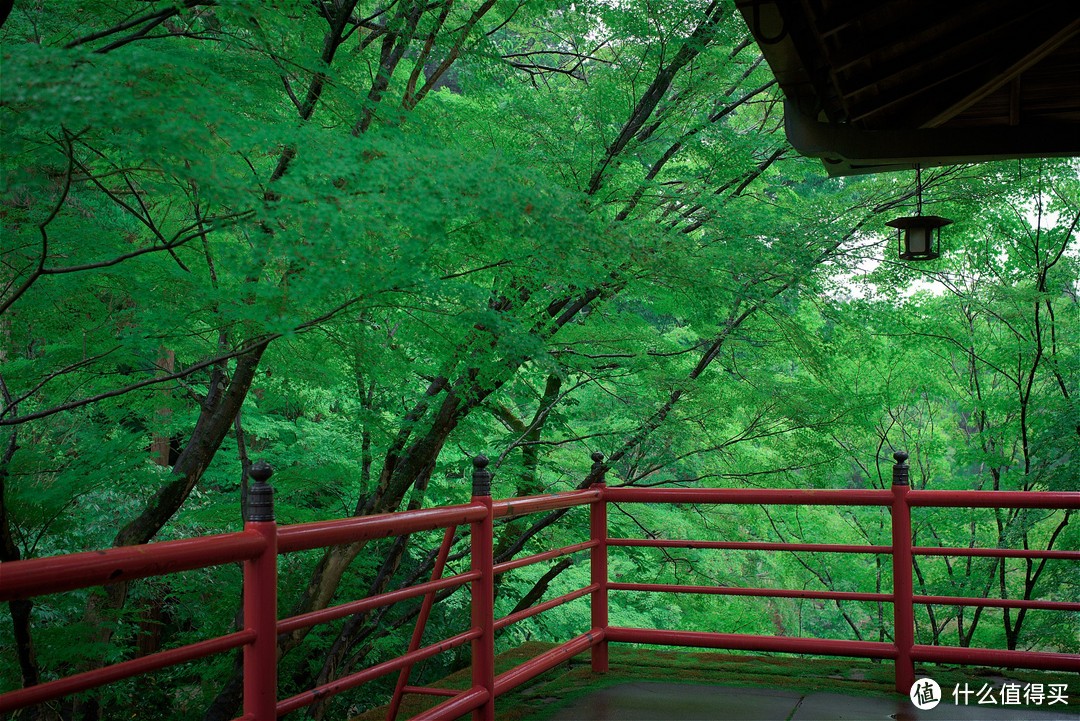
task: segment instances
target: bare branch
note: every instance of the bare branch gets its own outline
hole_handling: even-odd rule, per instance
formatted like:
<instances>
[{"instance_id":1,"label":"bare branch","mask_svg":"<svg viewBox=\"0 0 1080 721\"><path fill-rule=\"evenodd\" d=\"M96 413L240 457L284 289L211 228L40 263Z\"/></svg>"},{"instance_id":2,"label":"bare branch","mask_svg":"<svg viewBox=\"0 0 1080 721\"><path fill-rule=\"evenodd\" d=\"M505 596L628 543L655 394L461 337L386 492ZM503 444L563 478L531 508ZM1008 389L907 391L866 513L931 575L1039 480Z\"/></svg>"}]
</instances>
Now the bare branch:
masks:
<instances>
[{"instance_id":1,"label":"bare branch","mask_svg":"<svg viewBox=\"0 0 1080 721\"><path fill-rule=\"evenodd\" d=\"M63 141L67 162L64 177L64 184L60 194L48 215L38 226L41 237L41 248L36 267L22 284L10 295L0 303L0 315L4 312L20 297L44 274L49 252L49 241L47 227L58 215L68 196L70 190L75 161L74 156L73 144L75 136L64 130Z\"/></svg>"}]
</instances>

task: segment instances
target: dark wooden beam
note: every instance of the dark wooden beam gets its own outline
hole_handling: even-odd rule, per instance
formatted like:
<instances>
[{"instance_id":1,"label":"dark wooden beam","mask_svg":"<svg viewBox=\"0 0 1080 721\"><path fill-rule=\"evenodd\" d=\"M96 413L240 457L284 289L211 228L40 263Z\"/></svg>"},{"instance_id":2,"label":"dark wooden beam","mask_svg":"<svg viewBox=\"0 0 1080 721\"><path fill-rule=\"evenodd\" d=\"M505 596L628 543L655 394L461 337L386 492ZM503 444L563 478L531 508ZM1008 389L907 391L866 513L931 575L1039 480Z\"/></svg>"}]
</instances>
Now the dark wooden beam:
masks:
<instances>
[{"instance_id":1,"label":"dark wooden beam","mask_svg":"<svg viewBox=\"0 0 1080 721\"><path fill-rule=\"evenodd\" d=\"M1080 136L1074 124L1049 124L987 127L881 130L864 130L849 124L825 123L804 117L789 103L785 103L785 127L788 139L797 152L805 156L821 158L830 175L847 175L914 168L916 164L924 166L960 164L1025 157L1059 157L1080 156Z\"/></svg>"},{"instance_id":2,"label":"dark wooden beam","mask_svg":"<svg viewBox=\"0 0 1080 721\"><path fill-rule=\"evenodd\" d=\"M1068 10L1073 17L1070 23L1068 15L1063 17L1053 14L1046 18L1043 27L1045 33L1016 39L1016 43L1023 49L1018 53L1003 52L1002 56L1013 58L1007 64L997 63L973 83L968 92L953 99L926 121L922 122L919 127L931 128L940 126L986 96L1009 83L1026 71L1032 68L1056 50L1080 34L1080 20L1075 7Z\"/></svg>"}]
</instances>

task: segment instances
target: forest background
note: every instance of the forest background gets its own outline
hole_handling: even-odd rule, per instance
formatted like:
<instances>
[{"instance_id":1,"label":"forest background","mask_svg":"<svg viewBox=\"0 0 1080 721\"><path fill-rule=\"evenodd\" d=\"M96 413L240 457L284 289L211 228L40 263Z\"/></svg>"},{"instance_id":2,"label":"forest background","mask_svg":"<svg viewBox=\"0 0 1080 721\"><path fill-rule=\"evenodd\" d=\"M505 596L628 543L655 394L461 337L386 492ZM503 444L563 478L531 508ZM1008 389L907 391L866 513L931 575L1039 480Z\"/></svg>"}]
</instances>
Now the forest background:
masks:
<instances>
[{"instance_id":1,"label":"forest background","mask_svg":"<svg viewBox=\"0 0 1080 721\"><path fill-rule=\"evenodd\" d=\"M497 497L570 489L588 481L590 452L604 452L609 484L729 487L887 488L893 450L910 451L915 488L1078 490L1078 243L1080 184L1077 160L1029 160L924 170L926 212L953 218L939 261L903 265L884 221L914 210L912 173L835 179L785 144L779 89L731 3L510 0L121 1L18 4L0 31L3 186L0 329L0 562L238 529L251 459L271 461L281 524L467 501L471 456L489 454ZM8 689L232 630L239 610L239 569L227 568L12 603L0 634L0 687ZM613 601L613 624L889 640L880 604L621 595ZM887 591L889 565L813 554L653 553L642 549L612 555L612 574L643 581ZM888 519L877 509L776 511L615 507L613 534L888 543ZM350 546L282 558L281 608L295 613L400 585L430 572L435 540L419 534L406 542ZM28 713L27 718L120 718L137 692L141 719L231 719L239 701L237 658L228 656ZM400 652L415 607L281 638L281 687L302 689ZM917 609L919 642L1078 651L1077 614L932 606ZM1076 600L1080 579L1064 562L930 559L915 565L917 593ZM1068 512L953 510L915 515L916 543L1077 549L1080 531ZM503 577L496 608L504 613L584 583L588 568L569 560ZM581 541L583 517L498 525L497 557ZM533 639L564 639L588 625L582 601L514 626L497 641L502 649ZM368 691L313 707L312 717L334 716L374 702ZM457 594L437 605L434 627L452 627L466 602ZM464 660L452 654L419 670L430 680Z\"/></svg>"}]
</instances>

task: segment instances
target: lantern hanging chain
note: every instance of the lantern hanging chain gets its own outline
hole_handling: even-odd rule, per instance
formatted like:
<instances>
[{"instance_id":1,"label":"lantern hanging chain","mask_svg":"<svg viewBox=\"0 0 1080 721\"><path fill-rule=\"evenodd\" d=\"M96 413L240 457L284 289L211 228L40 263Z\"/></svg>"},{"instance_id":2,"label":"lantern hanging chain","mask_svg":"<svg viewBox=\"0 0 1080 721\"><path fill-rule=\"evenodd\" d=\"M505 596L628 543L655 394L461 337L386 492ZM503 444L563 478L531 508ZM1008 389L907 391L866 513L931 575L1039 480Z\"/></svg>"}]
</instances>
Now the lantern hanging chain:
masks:
<instances>
[{"instance_id":1,"label":"lantern hanging chain","mask_svg":"<svg viewBox=\"0 0 1080 721\"><path fill-rule=\"evenodd\" d=\"M922 216L922 191L921 170L921 166L917 164L916 167L916 216Z\"/></svg>"}]
</instances>

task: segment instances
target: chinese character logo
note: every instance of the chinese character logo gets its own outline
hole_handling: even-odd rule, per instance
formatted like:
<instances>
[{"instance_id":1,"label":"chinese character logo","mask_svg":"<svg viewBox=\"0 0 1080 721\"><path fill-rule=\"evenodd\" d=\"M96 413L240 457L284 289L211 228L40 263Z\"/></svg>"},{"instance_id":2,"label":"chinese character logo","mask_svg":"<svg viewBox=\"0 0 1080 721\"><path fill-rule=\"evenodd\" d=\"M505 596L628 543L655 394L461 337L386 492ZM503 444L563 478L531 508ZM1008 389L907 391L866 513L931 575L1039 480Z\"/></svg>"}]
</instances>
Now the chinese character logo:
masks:
<instances>
[{"instance_id":1,"label":"chinese character logo","mask_svg":"<svg viewBox=\"0 0 1080 721\"><path fill-rule=\"evenodd\" d=\"M941 690L939 684L932 679L928 678L923 678L916 681L912 686L909 695L912 702L919 710L927 710L935 708L941 702Z\"/></svg>"},{"instance_id":2,"label":"chinese character logo","mask_svg":"<svg viewBox=\"0 0 1080 721\"><path fill-rule=\"evenodd\" d=\"M1000 705L1004 706L1068 704L1068 684L1057 684L1029 683L1022 686L1018 683L1006 681L999 690L985 682L977 692L968 683L956 684L952 692L956 705L970 705L973 696L978 705ZM925 679L916 683L911 692L911 699L918 705L916 697L916 687L930 679Z\"/></svg>"}]
</instances>

